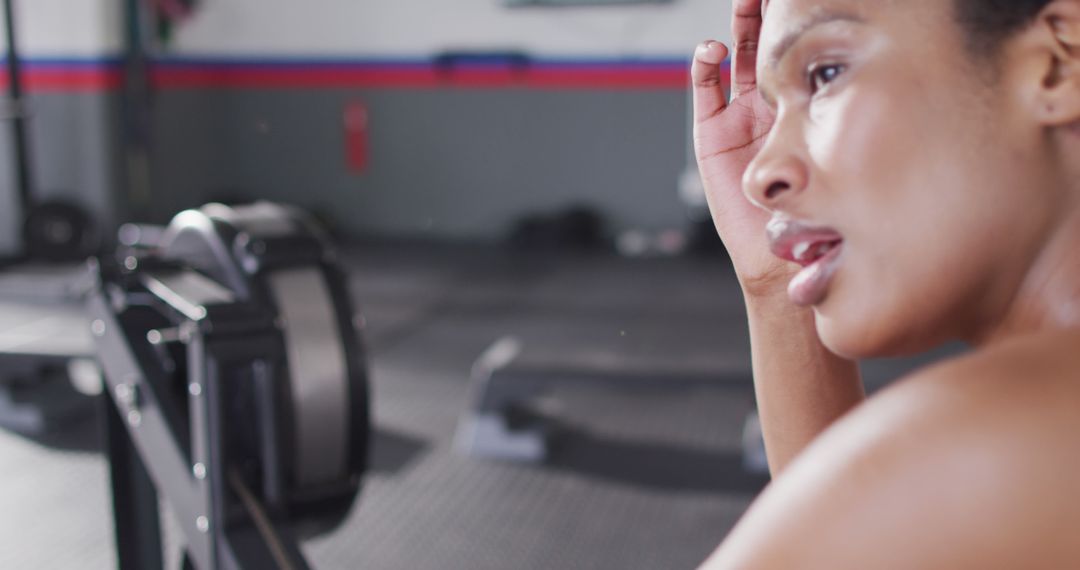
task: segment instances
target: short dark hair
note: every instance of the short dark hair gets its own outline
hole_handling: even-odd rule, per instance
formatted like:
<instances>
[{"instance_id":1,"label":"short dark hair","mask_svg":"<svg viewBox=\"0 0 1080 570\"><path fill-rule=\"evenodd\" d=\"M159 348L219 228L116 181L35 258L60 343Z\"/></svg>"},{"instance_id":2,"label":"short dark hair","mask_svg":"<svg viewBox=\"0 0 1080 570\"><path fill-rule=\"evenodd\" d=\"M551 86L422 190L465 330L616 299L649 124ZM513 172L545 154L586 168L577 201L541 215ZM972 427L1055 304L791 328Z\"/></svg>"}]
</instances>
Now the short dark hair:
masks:
<instances>
[{"instance_id":1,"label":"short dark hair","mask_svg":"<svg viewBox=\"0 0 1080 570\"><path fill-rule=\"evenodd\" d=\"M972 49L985 54L995 54L1003 41L1033 22L1038 15L1052 0L953 0L958 20L967 33Z\"/></svg>"}]
</instances>

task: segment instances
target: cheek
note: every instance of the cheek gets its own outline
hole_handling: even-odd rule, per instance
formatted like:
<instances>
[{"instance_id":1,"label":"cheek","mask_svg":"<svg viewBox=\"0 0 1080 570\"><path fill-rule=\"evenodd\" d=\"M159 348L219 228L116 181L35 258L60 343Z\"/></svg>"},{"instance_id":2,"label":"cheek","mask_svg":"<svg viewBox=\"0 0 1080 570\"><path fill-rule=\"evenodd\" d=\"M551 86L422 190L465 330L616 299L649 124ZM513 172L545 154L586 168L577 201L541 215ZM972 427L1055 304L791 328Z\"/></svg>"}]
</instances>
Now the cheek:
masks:
<instances>
[{"instance_id":1,"label":"cheek","mask_svg":"<svg viewBox=\"0 0 1080 570\"><path fill-rule=\"evenodd\" d=\"M866 74L832 96L819 100L810 111L804 133L817 193L817 215L844 233L848 257L834 284L834 295L821 307L819 331L830 347L849 355L863 356L924 348L955 334L965 318L978 313L990 283L998 283L1003 270L1023 265L1053 214L1052 207L1035 203L1020 189L1039 186L1037 159L1016 150L1024 146L1005 125L1012 124L1000 111L969 100L973 88L947 76L920 79L897 70L888 76Z\"/></svg>"},{"instance_id":2,"label":"cheek","mask_svg":"<svg viewBox=\"0 0 1080 570\"><path fill-rule=\"evenodd\" d=\"M935 192L928 190L929 161L934 153L926 138L927 116L909 111L913 106L909 95L888 82L885 89L853 85L818 105L812 113L807 132L808 150L820 191L825 193L829 211L822 213L843 232L854 254L864 263L890 262L876 270L888 272L897 261L895 247L918 244L920 238L931 234L927 212L934 208L926 201L935 199Z\"/></svg>"},{"instance_id":3,"label":"cheek","mask_svg":"<svg viewBox=\"0 0 1080 570\"><path fill-rule=\"evenodd\" d=\"M853 83L832 97L823 100L812 109L806 133L810 159L823 191L828 193L832 216L850 238L875 243L892 237L899 238L912 229L911 222L921 217L921 206L911 189L923 186L925 171L918 165L927 158L920 155L926 152L927 115L913 111L912 95L894 81L873 81L868 77L860 83ZM872 236L861 235L864 230L873 232Z\"/></svg>"},{"instance_id":4,"label":"cheek","mask_svg":"<svg viewBox=\"0 0 1080 570\"><path fill-rule=\"evenodd\" d=\"M927 137L934 132L935 115L902 89L878 90L852 87L816 107L811 117L806 139L821 191L828 194L828 218L845 234L848 250L844 268L837 276L832 302L826 302L819 316L820 332L832 349L850 356L879 356L925 348L941 331L928 325L955 299L951 278L942 283L943 267L953 267L962 272L954 258L955 248L944 247L940 240L958 228L954 225L966 216L948 217L945 212L954 210L934 187L952 177L963 166L951 160L941 165L942 144Z\"/></svg>"},{"instance_id":5,"label":"cheek","mask_svg":"<svg viewBox=\"0 0 1080 570\"><path fill-rule=\"evenodd\" d=\"M875 177L880 177L890 152L889 146L898 142L900 133L896 132L897 124L888 98L869 89L856 86L851 86L836 95L812 104L807 129L807 144L811 158L819 175L824 176L825 188L843 189L852 183L868 182ZM881 134L889 131L890 136L883 140Z\"/></svg>"}]
</instances>

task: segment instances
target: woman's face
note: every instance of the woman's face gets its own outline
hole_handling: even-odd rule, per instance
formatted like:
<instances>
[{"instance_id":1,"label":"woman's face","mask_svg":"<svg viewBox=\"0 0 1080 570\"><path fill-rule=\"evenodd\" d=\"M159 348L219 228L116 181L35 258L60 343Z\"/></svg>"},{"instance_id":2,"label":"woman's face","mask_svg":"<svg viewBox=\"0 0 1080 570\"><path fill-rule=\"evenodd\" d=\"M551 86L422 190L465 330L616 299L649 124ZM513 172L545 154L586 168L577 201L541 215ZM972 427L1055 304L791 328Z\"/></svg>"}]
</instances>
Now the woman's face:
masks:
<instances>
[{"instance_id":1,"label":"woman's face","mask_svg":"<svg viewBox=\"0 0 1080 570\"><path fill-rule=\"evenodd\" d=\"M991 73L967 51L963 34L952 18L951 0L772 0L768 6L759 46L758 75L761 92L777 110L776 124L744 179L747 194L781 220L790 219L830 231L808 231L807 236L839 236L843 241L828 257L836 257L808 270L797 294L814 306L821 338L833 351L852 357L902 354L925 349L952 338L976 338L1003 316L1047 235L1055 205L1037 190L1048 185L1041 144L1045 133L1026 118L1010 87L1007 48L1000 73Z\"/></svg>"}]
</instances>

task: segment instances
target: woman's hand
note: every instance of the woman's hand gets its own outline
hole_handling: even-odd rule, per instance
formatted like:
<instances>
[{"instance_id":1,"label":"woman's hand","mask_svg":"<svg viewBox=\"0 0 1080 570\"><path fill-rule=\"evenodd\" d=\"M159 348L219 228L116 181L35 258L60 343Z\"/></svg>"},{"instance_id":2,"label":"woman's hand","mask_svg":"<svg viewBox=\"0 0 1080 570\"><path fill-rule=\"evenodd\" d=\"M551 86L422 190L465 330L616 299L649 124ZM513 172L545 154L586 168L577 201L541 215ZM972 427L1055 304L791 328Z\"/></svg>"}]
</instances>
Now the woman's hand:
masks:
<instances>
[{"instance_id":1,"label":"woman's hand","mask_svg":"<svg viewBox=\"0 0 1080 570\"><path fill-rule=\"evenodd\" d=\"M771 296L784 293L794 270L793 266L773 256L769 250L765 230L769 214L749 201L742 192L742 177L748 165L759 150L774 121L774 114L758 93L755 67L758 41L762 22L763 0L735 0L733 4L733 35L735 48L732 60L732 99L729 104L723 91L721 66L729 52L727 47L712 40L697 47L692 66L694 98L694 138L697 160L715 225L731 257L738 277L747 296Z\"/></svg>"},{"instance_id":2,"label":"woman's hand","mask_svg":"<svg viewBox=\"0 0 1080 570\"><path fill-rule=\"evenodd\" d=\"M863 399L863 391L856 364L830 353L816 333L814 312L795 306L788 298L786 288L798 266L771 255L765 228L771 214L751 203L743 193L742 177L763 144L776 117L758 93L755 68L764 0L734 0L734 51L732 75L733 97L729 105L723 94L721 67L729 48L713 41L698 46L693 63L695 122L694 137L697 157L714 222L729 252L746 299L756 399L771 471L775 476L819 434Z\"/></svg>"}]
</instances>

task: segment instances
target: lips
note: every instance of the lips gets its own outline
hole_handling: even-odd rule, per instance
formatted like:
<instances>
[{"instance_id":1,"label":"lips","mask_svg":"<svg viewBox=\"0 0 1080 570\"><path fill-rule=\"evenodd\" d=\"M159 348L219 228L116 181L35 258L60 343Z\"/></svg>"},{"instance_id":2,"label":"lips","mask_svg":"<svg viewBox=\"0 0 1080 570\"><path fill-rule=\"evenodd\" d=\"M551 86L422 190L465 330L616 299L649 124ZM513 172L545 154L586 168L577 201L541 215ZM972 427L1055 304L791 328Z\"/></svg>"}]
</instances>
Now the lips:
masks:
<instances>
[{"instance_id":1,"label":"lips","mask_svg":"<svg viewBox=\"0 0 1080 570\"><path fill-rule=\"evenodd\" d=\"M840 264L840 259L843 248L843 238L836 230L781 216L775 216L766 227L772 253L777 256L797 264L803 268L791 281L788 288L788 296L796 305L803 306L817 305L825 299L832 279Z\"/></svg>"}]
</instances>

